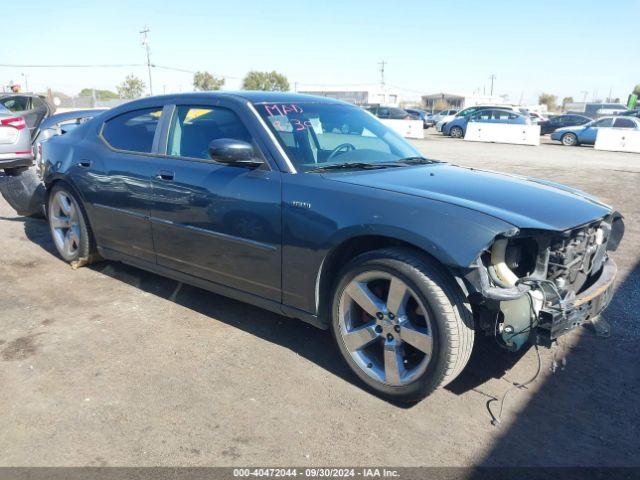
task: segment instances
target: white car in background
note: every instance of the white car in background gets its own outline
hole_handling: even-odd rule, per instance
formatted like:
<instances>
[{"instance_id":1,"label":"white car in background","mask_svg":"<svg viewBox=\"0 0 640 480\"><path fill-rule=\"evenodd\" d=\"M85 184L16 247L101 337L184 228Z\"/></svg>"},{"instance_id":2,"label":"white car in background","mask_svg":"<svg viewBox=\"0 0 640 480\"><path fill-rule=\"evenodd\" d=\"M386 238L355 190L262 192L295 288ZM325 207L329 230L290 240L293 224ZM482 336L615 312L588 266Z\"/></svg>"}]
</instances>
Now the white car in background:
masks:
<instances>
[{"instance_id":1,"label":"white car in background","mask_svg":"<svg viewBox=\"0 0 640 480\"><path fill-rule=\"evenodd\" d=\"M547 118L536 112L531 111L528 113L532 123L537 124L541 122L544 122L548 120Z\"/></svg>"},{"instance_id":2,"label":"white car in background","mask_svg":"<svg viewBox=\"0 0 640 480\"><path fill-rule=\"evenodd\" d=\"M456 114L459 110L457 109L445 109L431 115L430 116L428 120L431 126L435 125L445 117L448 116L452 116Z\"/></svg>"}]
</instances>

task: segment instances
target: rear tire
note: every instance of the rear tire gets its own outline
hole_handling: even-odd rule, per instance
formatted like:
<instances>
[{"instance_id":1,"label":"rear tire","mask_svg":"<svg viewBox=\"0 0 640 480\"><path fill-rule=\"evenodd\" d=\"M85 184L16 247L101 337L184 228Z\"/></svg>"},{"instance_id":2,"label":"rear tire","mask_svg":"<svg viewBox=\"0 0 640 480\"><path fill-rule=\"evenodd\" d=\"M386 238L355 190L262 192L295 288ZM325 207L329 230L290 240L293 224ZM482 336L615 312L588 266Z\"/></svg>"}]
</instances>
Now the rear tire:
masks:
<instances>
[{"instance_id":1,"label":"rear tire","mask_svg":"<svg viewBox=\"0 0 640 480\"><path fill-rule=\"evenodd\" d=\"M340 353L353 372L375 393L395 401L412 402L420 400L437 388L453 381L468 363L474 341L473 317L462 293L448 272L436 262L418 252L401 248L390 248L365 253L355 258L344 267L338 278L333 297L331 328Z\"/></svg>"},{"instance_id":2,"label":"rear tire","mask_svg":"<svg viewBox=\"0 0 640 480\"><path fill-rule=\"evenodd\" d=\"M48 197L47 216L54 244L60 256L66 261L76 266L80 266L90 263L95 256L95 244L92 233L88 225L86 213L81 203L72 190L64 184L56 184L51 190Z\"/></svg>"},{"instance_id":3,"label":"rear tire","mask_svg":"<svg viewBox=\"0 0 640 480\"><path fill-rule=\"evenodd\" d=\"M563 145L568 146L577 146L578 144L577 136L575 134L571 133L566 133L561 137L561 141Z\"/></svg>"}]
</instances>

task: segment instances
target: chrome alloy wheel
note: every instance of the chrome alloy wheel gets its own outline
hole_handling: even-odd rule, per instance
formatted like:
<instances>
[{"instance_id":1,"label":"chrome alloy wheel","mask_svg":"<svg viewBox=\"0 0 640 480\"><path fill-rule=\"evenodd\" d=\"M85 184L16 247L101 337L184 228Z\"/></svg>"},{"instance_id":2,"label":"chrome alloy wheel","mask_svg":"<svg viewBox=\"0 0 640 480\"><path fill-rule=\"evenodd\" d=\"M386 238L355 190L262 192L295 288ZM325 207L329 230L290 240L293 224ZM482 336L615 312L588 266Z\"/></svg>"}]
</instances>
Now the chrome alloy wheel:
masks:
<instances>
[{"instance_id":1,"label":"chrome alloy wheel","mask_svg":"<svg viewBox=\"0 0 640 480\"><path fill-rule=\"evenodd\" d=\"M464 134L462 128L458 127L452 127L450 130L450 136L454 138L463 138L464 136Z\"/></svg>"},{"instance_id":2,"label":"chrome alloy wheel","mask_svg":"<svg viewBox=\"0 0 640 480\"><path fill-rule=\"evenodd\" d=\"M53 238L57 248L61 255L67 260L74 260L80 247L81 230L80 232L78 206L73 198L64 191L57 191L51 201L49 215L49 221Z\"/></svg>"},{"instance_id":3,"label":"chrome alloy wheel","mask_svg":"<svg viewBox=\"0 0 640 480\"><path fill-rule=\"evenodd\" d=\"M403 281L390 273L379 271L369 271L357 275L345 288L341 294L338 307L340 340L356 364L372 379L390 386L403 386L413 381L424 373L432 356L433 345L431 324L428 311L414 291Z\"/></svg>"}]
</instances>

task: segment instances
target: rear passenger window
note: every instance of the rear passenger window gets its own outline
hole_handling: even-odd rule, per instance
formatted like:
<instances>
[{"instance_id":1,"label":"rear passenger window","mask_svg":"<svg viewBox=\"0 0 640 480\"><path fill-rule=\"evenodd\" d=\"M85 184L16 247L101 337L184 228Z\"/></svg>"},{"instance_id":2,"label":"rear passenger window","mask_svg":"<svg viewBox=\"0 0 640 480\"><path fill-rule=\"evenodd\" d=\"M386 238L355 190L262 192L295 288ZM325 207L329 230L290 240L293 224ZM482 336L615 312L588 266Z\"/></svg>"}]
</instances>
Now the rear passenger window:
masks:
<instances>
[{"instance_id":1,"label":"rear passenger window","mask_svg":"<svg viewBox=\"0 0 640 480\"><path fill-rule=\"evenodd\" d=\"M238 116L232 111L225 108L217 107L177 106L172 119L167 144L167 155L210 160L209 145L211 141L223 138L239 140L252 144L256 152L258 149L250 134Z\"/></svg>"},{"instance_id":2,"label":"rear passenger window","mask_svg":"<svg viewBox=\"0 0 640 480\"><path fill-rule=\"evenodd\" d=\"M634 121L630 119L626 118L619 118L615 120L615 122L614 127L619 128L636 128L636 125Z\"/></svg>"},{"instance_id":3,"label":"rear passenger window","mask_svg":"<svg viewBox=\"0 0 640 480\"><path fill-rule=\"evenodd\" d=\"M104 139L112 148L126 151L144 153L151 153L152 149L154 136L162 111L160 108L150 108L128 112L113 118L105 122L102 131L102 135Z\"/></svg>"}]
</instances>

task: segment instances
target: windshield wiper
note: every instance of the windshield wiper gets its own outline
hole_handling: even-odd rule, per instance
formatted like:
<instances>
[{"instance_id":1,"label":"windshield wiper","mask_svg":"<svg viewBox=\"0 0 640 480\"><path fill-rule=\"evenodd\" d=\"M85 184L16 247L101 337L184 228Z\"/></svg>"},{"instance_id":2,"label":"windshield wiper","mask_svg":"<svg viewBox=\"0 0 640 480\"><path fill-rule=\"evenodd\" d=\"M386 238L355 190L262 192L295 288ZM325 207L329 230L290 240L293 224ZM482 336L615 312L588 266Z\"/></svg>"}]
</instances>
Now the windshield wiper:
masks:
<instances>
[{"instance_id":1,"label":"windshield wiper","mask_svg":"<svg viewBox=\"0 0 640 480\"><path fill-rule=\"evenodd\" d=\"M408 157L400 159L396 162L408 165L428 164L437 163L441 163L440 161L428 159L420 156L414 156L412 157Z\"/></svg>"},{"instance_id":2,"label":"windshield wiper","mask_svg":"<svg viewBox=\"0 0 640 480\"><path fill-rule=\"evenodd\" d=\"M403 166L395 163L375 163L355 162L347 163L342 163L323 165L317 167L307 171L312 173L314 172L335 170L350 169L381 169L391 167L396 167Z\"/></svg>"}]
</instances>

